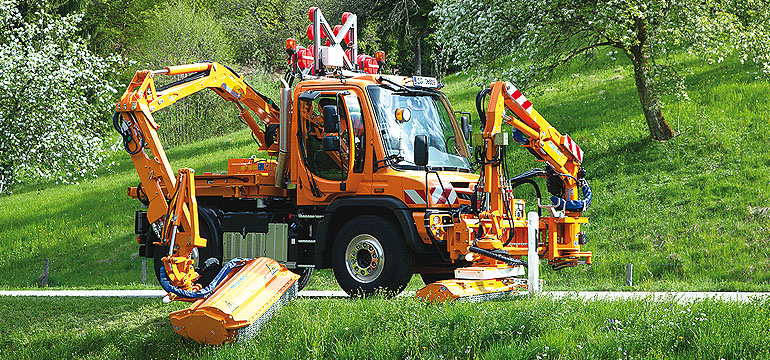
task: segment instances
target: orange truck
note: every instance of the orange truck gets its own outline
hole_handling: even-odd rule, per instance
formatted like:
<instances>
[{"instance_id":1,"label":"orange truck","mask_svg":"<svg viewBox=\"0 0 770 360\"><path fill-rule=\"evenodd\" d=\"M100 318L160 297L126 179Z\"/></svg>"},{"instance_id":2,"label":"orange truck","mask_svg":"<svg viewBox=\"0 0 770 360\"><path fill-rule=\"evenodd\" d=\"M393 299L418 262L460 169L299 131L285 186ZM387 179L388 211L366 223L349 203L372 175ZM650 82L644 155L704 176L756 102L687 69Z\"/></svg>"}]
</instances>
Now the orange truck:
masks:
<instances>
[{"instance_id":1,"label":"orange truck","mask_svg":"<svg viewBox=\"0 0 770 360\"><path fill-rule=\"evenodd\" d=\"M249 258L269 258L265 272L286 277L275 296L292 286L298 291L307 283L314 269L332 268L339 285L350 294L369 294L377 291L400 292L416 272L428 284L417 296L430 300L456 299L471 295L505 294L527 286L519 277L524 271L528 231L534 226L537 253L557 269L591 262L591 252L580 251L587 238L579 226L588 221L582 214L592 201L582 164L584 153L568 135L559 133L533 107L523 94L510 83L497 81L477 95L480 130L471 129L470 114L456 114L435 78L385 75L385 53L358 54L356 16L345 12L341 25L331 26L318 8L310 8L308 36L313 45L304 49L294 38L285 41L289 71L281 83L279 104L256 92L234 70L213 61L138 72L117 105L114 123L139 174L140 184L127 192L147 207L136 212L135 225L141 256L155 259L155 270L171 300L186 300L200 306L247 277L225 266L245 269ZM254 151L265 155L228 160L226 172L173 171L159 139L153 114L189 95L208 88L236 106L255 141ZM513 176L508 173L506 150L515 146L526 148L544 167ZM236 329L246 323L219 309L218 322L224 328L215 340L183 332L174 318L176 332L203 342L219 343L237 338ZM527 222L524 200L513 197L516 188L526 184L536 189L539 218L533 226ZM544 200L536 178L545 178L551 201ZM175 76L169 84L155 86L155 76Z\"/></svg>"}]
</instances>

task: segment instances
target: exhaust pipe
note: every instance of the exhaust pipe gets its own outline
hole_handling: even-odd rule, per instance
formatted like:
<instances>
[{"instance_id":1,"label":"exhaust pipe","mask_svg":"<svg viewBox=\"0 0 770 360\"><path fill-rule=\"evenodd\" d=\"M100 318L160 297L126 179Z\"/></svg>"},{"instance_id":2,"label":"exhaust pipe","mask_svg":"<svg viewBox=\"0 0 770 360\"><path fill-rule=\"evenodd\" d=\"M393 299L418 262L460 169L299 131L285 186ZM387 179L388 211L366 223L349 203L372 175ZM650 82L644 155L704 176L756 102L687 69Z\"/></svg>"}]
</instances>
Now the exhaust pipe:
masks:
<instances>
[{"instance_id":1,"label":"exhaust pipe","mask_svg":"<svg viewBox=\"0 0 770 360\"><path fill-rule=\"evenodd\" d=\"M282 87L280 90L280 112L279 135L279 151L275 176L275 186L281 188L285 188L286 184L286 171L287 173L286 161L289 149L289 114L291 106L291 90L287 82L283 79L281 79Z\"/></svg>"}]
</instances>

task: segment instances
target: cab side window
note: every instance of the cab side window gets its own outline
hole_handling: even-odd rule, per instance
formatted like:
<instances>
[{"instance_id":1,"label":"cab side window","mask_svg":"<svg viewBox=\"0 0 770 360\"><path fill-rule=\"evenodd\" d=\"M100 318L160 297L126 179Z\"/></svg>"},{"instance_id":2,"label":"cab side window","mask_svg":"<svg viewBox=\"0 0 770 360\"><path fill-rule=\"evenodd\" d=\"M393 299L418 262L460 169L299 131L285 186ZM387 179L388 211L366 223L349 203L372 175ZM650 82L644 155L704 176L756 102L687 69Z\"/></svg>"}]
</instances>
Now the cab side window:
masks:
<instances>
[{"instance_id":1,"label":"cab side window","mask_svg":"<svg viewBox=\"0 0 770 360\"><path fill-rule=\"evenodd\" d=\"M301 128L300 141L302 157L308 170L318 177L329 180L344 181L347 177L349 162L349 147L348 134L349 130L347 116L342 106L338 106L338 96L334 94L325 94L312 101L303 101L300 105L300 122ZM328 105L337 106L340 117L339 133L341 146L339 151L323 151L322 140L325 135L324 130L323 107Z\"/></svg>"},{"instance_id":2,"label":"cab side window","mask_svg":"<svg viewBox=\"0 0 770 360\"><path fill-rule=\"evenodd\" d=\"M354 153L353 172L358 173L364 172L363 171L365 156L365 129L360 100L355 94L348 94L343 97L344 105L344 112L346 116L350 121L350 128L352 132ZM346 133L343 141L348 142L348 137Z\"/></svg>"}]
</instances>

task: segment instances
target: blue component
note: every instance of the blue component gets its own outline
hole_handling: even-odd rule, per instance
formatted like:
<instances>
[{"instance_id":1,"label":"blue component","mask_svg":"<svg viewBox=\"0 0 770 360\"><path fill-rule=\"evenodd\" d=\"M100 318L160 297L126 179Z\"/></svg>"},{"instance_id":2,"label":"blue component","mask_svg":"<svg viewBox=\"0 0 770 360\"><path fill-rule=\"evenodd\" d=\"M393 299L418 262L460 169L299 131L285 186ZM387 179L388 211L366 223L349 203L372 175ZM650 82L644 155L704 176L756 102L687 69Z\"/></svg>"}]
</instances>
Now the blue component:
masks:
<instances>
[{"instance_id":1,"label":"blue component","mask_svg":"<svg viewBox=\"0 0 770 360\"><path fill-rule=\"evenodd\" d=\"M553 196L551 198L552 203L557 206L556 209L558 210L575 211L579 211L581 212L587 210L590 206L592 202L592 193L589 186L587 182L581 179L581 190L583 194L584 200L572 200L568 201L563 199L559 197Z\"/></svg>"},{"instance_id":2,"label":"blue component","mask_svg":"<svg viewBox=\"0 0 770 360\"><path fill-rule=\"evenodd\" d=\"M164 290L168 292L184 298L194 299L199 298L203 298L211 294L222 281L235 269L244 266L249 259L239 258L234 258L224 265L208 286L198 291L183 290L171 285L170 280L164 266L160 267L160 283Z\"/></svg>"},{"instance_id":3,"label":"blue component","mask_svg":"<svg viewBox=\"0 0 770 360\"><path fill-rule=\"evenodd\" d=\"M267 163L263 162L259 162L261 163L258 163L257 167L259 171L264 171L265 169L265 164Z\"/></svg>"},{"instance_id":4,"label":"blue component","mask_svg":"<svg viewBox=\"0 0 770 360\"><path fill-rule=\"evenodd\" d=\"M513 128L512 135L514 141L521 144L527 144L527 138L525 134L517 128Z\"/></svg>"}]
</instances>

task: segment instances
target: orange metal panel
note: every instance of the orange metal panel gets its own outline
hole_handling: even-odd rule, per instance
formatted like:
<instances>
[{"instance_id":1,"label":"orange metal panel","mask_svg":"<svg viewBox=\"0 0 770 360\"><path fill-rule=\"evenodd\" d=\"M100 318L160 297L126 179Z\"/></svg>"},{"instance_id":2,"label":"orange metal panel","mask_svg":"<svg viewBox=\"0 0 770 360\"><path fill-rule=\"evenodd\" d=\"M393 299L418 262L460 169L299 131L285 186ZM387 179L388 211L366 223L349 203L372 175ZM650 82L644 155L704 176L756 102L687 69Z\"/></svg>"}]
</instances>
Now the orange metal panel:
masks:
<instances>
[{"instance_id":1,"label":"orange metal panel","mask_svg":"<svg viewBox=\"0 0 770 360\"><path fill-rule=\"evenodd\" d=\"M294 286L299 276L291 272L284 266L269 258L258 258L252 260L219 286L215 292L207 298L196 301L189 308L170 313L170 318L175 331L181 335L201 343L216 345L235 340L242 329L255 323L259 325L272 315L274 306L280 306L281 297Z\"/></svg>"}]
</instances>

